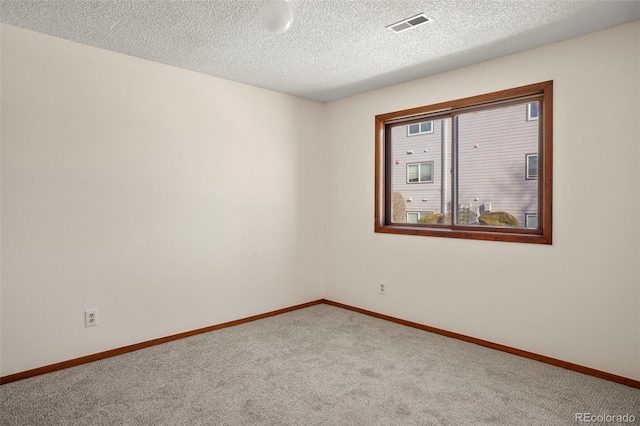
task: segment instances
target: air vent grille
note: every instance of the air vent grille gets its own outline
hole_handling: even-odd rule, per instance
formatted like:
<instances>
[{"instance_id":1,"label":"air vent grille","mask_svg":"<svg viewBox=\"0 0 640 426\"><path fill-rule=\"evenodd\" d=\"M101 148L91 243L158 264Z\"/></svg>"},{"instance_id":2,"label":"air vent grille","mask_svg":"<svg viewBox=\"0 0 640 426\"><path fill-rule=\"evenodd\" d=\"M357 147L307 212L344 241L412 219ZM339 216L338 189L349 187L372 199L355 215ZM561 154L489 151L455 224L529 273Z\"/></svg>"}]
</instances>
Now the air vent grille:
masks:
<instances>
[{"instance_id":1,"label":"air vent grille","mask_svg":"<svg viewBox=\"0 0 640 426\"><path fill-rule=\"evenodd\" d=\"M401 32L406 30L423 24L432 21L432 19L428 17L423 13L422 13L387 26L386 28L394 32Z\"/></svg>"}]
</instances>

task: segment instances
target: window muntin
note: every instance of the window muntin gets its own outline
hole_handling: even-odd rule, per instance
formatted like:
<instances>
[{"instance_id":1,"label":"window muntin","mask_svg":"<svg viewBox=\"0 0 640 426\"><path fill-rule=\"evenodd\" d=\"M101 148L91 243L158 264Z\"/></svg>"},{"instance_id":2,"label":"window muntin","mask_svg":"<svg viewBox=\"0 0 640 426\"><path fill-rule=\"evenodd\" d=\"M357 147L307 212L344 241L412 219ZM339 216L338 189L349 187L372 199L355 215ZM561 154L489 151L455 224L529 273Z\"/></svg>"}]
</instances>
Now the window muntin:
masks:
<instances>
[{"instance_id":1,"label":"window muntin","mask_svg":"<svg viewBox=\"0 0 640 426\"><path fill-rule=\"evenodd\" d=\"M433 183L433 162L423 162L421 163L411 163L407 164L407 174L406 183Z\"/></svg>"},{"instance_id":2,"label":"window muntin","mask_svg":"<svg viewBox=\"0 0 640 426\"><path fill-rule=\"evenodd\" d=\"M433 133L433 124L430 120L425 122L415 123L407 125L407 136L413 136L422 134Z\"/></svg>"},{"instance_id":3,"label":"window muntin","mask_svg":"<svg viewBox=\"0 0 640 426\"><path fill-rule=\"evenodd\" d=\"M552 158L552 81L503 91L376 116L376 191L375 232L551 244ZM409 176L398 175L399 153L408 152L396 141L404 136L393 129L427 121L431 122L434 133L428 137L431 145L413 149L412 160L421 163L425 160L433 161L432 176L434 185L420 186L408 182ZM401 223L406 217L404 210L413 205L400 203L410 199L435 212L427 220L417 223ZM527 172L522 173L522 159L530 155L532 159L526 161L527 170L534 171L533 158L539 160L537 171L538 179L527 179ZM519 116L518 126L530 126L524 131L514 128L514 116ZM538 120L527 120L532 110L532 103ZM403 185L414 188L412 195L406 195ZM485 127L478 129L473 126L474 120ZM537 225L532 227L533 216L537 217ZM416 168L412 167L412 180L416 175ZM504 201L509 201L513 207L505 207ZM495 181L497 175L503 180ZM393 207L390 201L393 192Z\"/></svg>"},{"instance_id":4,"label":"window muntin","mask_svg":"<svg viewBox=\"0 0 640 426\"><path fill-rule=\"evenodd\" d=\"M538 154L526 154L526 179L537 179L538 175Z\"/></svg>"}]
</instances>

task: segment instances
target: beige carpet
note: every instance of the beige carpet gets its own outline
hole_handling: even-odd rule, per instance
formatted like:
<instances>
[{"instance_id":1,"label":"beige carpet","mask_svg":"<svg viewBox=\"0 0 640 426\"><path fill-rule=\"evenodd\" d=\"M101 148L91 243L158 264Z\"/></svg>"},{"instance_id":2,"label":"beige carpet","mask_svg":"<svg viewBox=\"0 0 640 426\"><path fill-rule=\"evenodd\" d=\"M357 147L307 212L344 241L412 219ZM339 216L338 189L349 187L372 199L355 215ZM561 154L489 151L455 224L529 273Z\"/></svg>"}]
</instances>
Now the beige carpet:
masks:
<instances>
[{"instance_id":1,"label":"beige carpet","mask_svg":"<svg viewBox=\"0 0 640 426\"><path fill-rule=\"evenodd\" d=\"M595 415L633 414L640 425L640 390L381 320L328 305L317 305L305 309L177 341L77 367L0 386L0 425L329 425L576 425L575 412Z\"/></svg>"}]
</instances>

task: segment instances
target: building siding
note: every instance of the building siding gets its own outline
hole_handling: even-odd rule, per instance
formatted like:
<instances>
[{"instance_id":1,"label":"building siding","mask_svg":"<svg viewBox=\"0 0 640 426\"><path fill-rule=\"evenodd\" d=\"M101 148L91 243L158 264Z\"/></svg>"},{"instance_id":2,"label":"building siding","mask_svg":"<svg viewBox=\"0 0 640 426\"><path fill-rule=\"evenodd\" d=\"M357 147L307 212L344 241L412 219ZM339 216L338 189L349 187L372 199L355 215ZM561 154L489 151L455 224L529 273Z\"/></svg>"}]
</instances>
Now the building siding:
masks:
<instances>
[{"instance_id":1,"label":"building siding","mask_svg":"<svg viewBox=\"0 0 640 426\"><path fill-rule=\"evenodd\" d=\"M456 118L458 141L458 204L478 214L485 213L485 203L491 203L491 211L505 211L515 216L524 228L527 214L537 214L538 204L538 179L526 179L527 154L538 154L538 120L527 121L527 103L498 108L460 114ZM451 171L444 164L451 164L450 118L434 120L433 133L411 136L407 136L407 124L392 127L392 191L401 193L405 201L406 211L451 212ZM407 164L433 161L433 183L407 183Z\"/></svg>"},{"instance_id":2,"label":"building siding","mask_svg":"<svg viewBox=\"0 0 640 426\"><path fill-rule=\"evenodd\" d=\"M407 136L407 125L399 125L392 128L392 191L401 193L405 201L406 211L412 211L423 212L428 211L441 212L442 182L442 120L434 120L433 125L433 133ZM407 164L433 161L433 182L425 183L407 183Z\"/></svg>"},{"instance_id":3,"label":"building siding","mask_svg":"<svg viewBox=\"0 0 640 426\"><path fill-rule=\"evenodd\" d=\"M538 206L538 179L526 179L526 154L538 154L538 120L527 121L527 104L519 104L513 106L470 113L461 114L457 117L458 133L458 204L469 205L474 212L480 206L481 213L485 202L490 202L492 211L503 211L513 214L525 227L525 214L537 214Z\"/></svg>"}]
</instances>

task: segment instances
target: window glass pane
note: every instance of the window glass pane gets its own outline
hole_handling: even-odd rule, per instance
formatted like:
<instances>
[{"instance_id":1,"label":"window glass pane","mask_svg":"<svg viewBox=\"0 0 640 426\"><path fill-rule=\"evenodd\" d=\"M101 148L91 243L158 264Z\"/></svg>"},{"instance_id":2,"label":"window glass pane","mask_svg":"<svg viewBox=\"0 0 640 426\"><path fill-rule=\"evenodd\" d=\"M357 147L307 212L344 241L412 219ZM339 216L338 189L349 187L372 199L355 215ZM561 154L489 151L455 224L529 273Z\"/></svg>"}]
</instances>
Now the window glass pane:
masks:
<instances>
[{"instance_id":1,"label":"window glass pane","mask_svg":"<svg viewBox=\"0 0 640 426\"><path fill-rule=\"evenodd\" d=\"M375 128L375 232L398 234L539 244L552 244L552 179L553 81L546 81L501 91L376 115ZM407 227L407 221L413 221L419 222Z\"/></svg>"},{"instance_id":2,"label":"window glass pane","mask_svg":"<svg viewBox=\"0 0 640 426\"><path fill-rule=\"evenodd\" d=\"M419 215L419 213L417 212L407 212L407 223L418 223Z\"/></svg>"},{"instance_id":3,"label":"window glass pane","mask_svg":"<svg viewBox=\"0 0 640 426\"><path fill-rule=\"evenodd\" d=\"M428 122L433 133L426 133L418 137L409 137L406 129L408 125L400 123L392 126L390 130L391 144L390 150L391 208L391 223L405 223L409 220L407 215L408 209L419 214L415 219L424 216L424 212L432 212L434 216L429 218L431 224L451 224L451 197L452 191L451 184L452 180L451 169L452 160L451 151L451 118L449 117ZM422 123L414 125L419 128Z\"/></svg>"},{"instance_id":4,"label":"window glass pane","mask_svg":"<svg viewBox=\"0 0 640 426\"><path fill-rule=\"evenodd\" d=\"M410 182L418 182L418 175L419 165L417 164L412 164L407 166L407 181Z\"/></svg>"},{"instance_id":5,"label":"window glass pane","mask_svg":"<svg viewBox=\"0 0 640 426\"><path fill-rule=\"evenodd\" d=\"M432 123L430 122L422 122L424 123L420 123L420 132L425 132L423 133L431 132L432 130Z\"/></svg>"},{"instance_id":6,"label":"window glass pane","mask_svg":"<svg viewBox=\"0 0 640 426\"><path fill-rule=\"evenodd\" d=\"M527 158L527 178L537 178L538 174L538 156L534 154L535 155L528 155Z\"/></svg>"},{"instance_id":7,"label":"window glass pane","mask_svg":"<svg viewBox=\"0 0 640 426\"><path fill-rule=\"evenodd\" d=\"M537 173L537 158L539 139L538 121L526 121L527 103L513 105L460 114L456 117L457 135L458 170L457 201L458 207L456 223L462 225L526 228L526 214L538 213L538 185L536 180L527 179L526 175L522 173L523 158L527 158L527 154L533 154Z\"/></svg>"},{"instance_id":8,"label":"window glass pane","mask_svg":"<svg viewBox=\"0 0 640 426\"><path fill-rule=\"evenodd\" d=\"M420 166L420 181L423 182L430 182L433 180L432 177L432 163L422 163Z\"/></svg>"}]
</instances>

